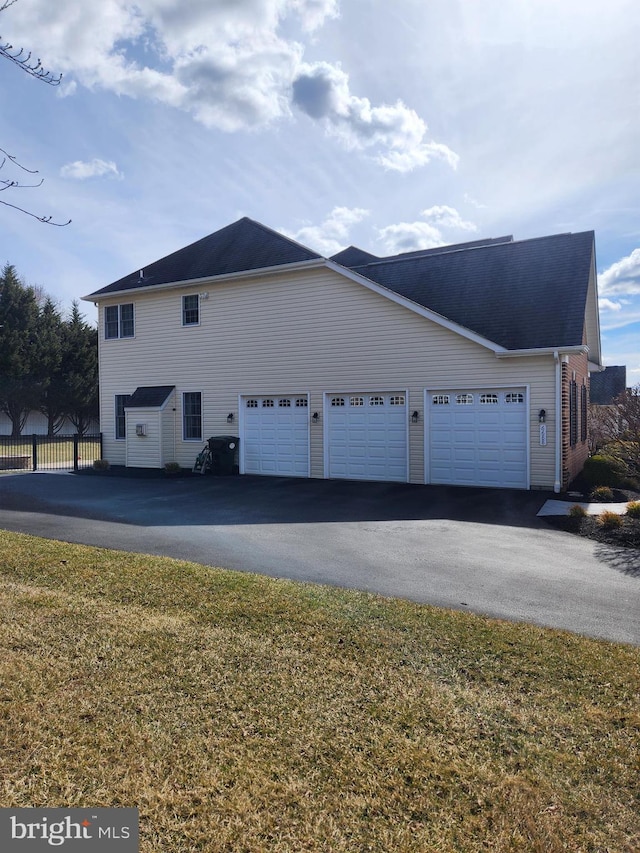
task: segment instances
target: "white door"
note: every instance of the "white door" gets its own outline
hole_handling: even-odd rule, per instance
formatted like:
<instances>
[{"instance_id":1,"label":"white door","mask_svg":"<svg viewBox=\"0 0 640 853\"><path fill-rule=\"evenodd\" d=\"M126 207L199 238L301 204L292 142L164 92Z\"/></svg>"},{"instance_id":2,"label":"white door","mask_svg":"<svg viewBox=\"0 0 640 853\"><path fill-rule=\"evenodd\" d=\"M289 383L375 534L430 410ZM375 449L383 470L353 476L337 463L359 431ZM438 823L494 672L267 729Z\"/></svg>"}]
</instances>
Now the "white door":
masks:
<instances>
[{"instance_id":1,"label":"white door","mask_svg":"<svg viewBox=\"0 0 640 853\"><path fill-rule=\"evenodd\" d=\"M241 455L244 460L244 473L256 474L309 477L309 424L307 395L295 395L255 396L242 398L243 424L241 439Z\"/></svg>"},{"instance_id":2,"label":"white door","mask_svg":"<svg viewBox=\"0 0 640 853\"><path fill-rule=\"evenodd\" d=\"M407 482L407 417L406 394L402 392L377 392L373 393L339 393L326 395L326 440L328 463L327 469L329 478Z\"/></svg>"},{"instance_id":3,"label":"white door","mask_svg":"<svg viewBox=\"0 0 640 853\"><path fill-rule=\"evenodd\" d=\"M429 393L427 402L429 411L429 483L440 484L469 485L512 488L528 488L526 390L521 388L440 391Z\"/></svg>"}]
</instances>

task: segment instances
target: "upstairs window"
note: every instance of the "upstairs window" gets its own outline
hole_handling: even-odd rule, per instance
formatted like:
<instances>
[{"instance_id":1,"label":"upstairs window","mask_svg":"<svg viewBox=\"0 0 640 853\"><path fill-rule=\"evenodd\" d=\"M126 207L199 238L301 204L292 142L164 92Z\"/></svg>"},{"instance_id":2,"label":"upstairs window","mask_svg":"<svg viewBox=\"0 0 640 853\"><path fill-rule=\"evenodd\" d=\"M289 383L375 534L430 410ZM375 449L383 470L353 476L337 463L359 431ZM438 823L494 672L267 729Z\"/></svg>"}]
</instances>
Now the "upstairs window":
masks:
<instances>
[{"instance_id":1,"label":"upstairs window","mask_svg":"<svg viewBox=\"0 0 640 853\"><path fill-rule=\"evenodd\" d=\"M190 295L182 296L182 325L184 326L199 325L199 294L194 294Z\"/></svg>"},{"instance_id":2,"label":"upstairs window","mask_svg":"<svg viewBox=\"0 0 640 853\"><path fill-rule=\"evenodd\" d=\"M134 312L133 303L129 303L113 306L109 306L105 308L105 339L127 338L134 337Z\"/></svg>"}]
</instances>

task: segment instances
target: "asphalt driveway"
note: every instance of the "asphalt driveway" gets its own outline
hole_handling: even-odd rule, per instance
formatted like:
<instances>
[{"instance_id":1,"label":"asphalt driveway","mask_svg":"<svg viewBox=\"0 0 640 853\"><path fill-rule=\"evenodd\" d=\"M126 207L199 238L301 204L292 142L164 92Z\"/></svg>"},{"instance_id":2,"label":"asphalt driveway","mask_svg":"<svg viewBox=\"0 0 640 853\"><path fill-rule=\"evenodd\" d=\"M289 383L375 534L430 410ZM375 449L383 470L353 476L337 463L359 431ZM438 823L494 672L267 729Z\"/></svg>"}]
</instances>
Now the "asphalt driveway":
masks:
<instances>
[{"instance_id":1,"label":"asphalt driveway","mask_svg":"<svg viewBox=\"0 0 640 853\"><path fill-rule=\"evenodd\" d=\"M54 472L0 475L0 528L66 541L186 559L204 564L358 589L504 618L525 621L640 645L640 553L609 547L554 530L535 515L550 495L546 493L394 484L251 477L140 478Z\"/></svg>"}]
</instances>

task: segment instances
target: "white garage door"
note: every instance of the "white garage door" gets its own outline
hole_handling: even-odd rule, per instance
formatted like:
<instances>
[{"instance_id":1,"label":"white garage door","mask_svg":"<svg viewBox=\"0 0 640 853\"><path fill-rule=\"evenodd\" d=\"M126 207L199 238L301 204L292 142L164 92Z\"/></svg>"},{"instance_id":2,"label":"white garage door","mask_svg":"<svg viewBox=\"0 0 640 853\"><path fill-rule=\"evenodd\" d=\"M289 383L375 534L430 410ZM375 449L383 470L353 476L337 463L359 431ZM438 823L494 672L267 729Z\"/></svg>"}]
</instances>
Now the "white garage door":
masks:
<instances>
[{"instance_id":1,"label":"white garage door","mask_svg":"<svg viewBox=\"0 0 640 853\"><path fill-rule=\"evenodd\" d=\"M493 487L528 488L527 463L527 417L526 390L519 388L478 390L455 390L428 394L428 405L430 413L429 432L429 482L439 484L472 485Z\"/></svg>"},{"instance_id":2,"label":"white garage door","mask_svg":"<svg viewBox=\"0 0 640 853\"><path fill-rule=\"evenodd\" d=\"M390 393L375 393L327 394L327 431L328 477L333 478L407 482L407 417L406 396L404 392Z\"/></svg>"},{"instance_id":3,"label":"white garage door","mask_svg":"<svg viewBox=\"0 0 640 853\"><path fill-rule=\"evenodd\" d=\"M244 460L244 473L304 477L309 476L309 424L307 395L255 396L242 398L243 418L243 429L241 439L241 453Z\"/></svg>"}]
</instances>

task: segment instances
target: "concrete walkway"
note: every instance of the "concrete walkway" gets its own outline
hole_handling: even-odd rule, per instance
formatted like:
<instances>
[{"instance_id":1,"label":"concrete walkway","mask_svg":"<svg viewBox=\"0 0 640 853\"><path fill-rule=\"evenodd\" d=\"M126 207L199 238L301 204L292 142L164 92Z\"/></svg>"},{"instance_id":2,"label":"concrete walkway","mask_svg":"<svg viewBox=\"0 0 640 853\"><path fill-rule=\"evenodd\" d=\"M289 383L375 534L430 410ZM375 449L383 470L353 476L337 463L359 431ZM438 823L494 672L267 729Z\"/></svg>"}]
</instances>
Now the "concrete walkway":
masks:
<instances>
[{"instance_id":1,"label":"concrete walkway","mask_svg":"<svg viewBox=\"0 0 640 853\"><path fill-rule=\"evenodd\" d=\"M598 515L605 511L613 512L622 515L626 514L627 508L627 502L623 503L595 503L576 501L575 502L551 499L546 501L537 514L537 517L569 515L571 507L578 505L582 507L588 515Z\"/></svg>"}]
</instances>

